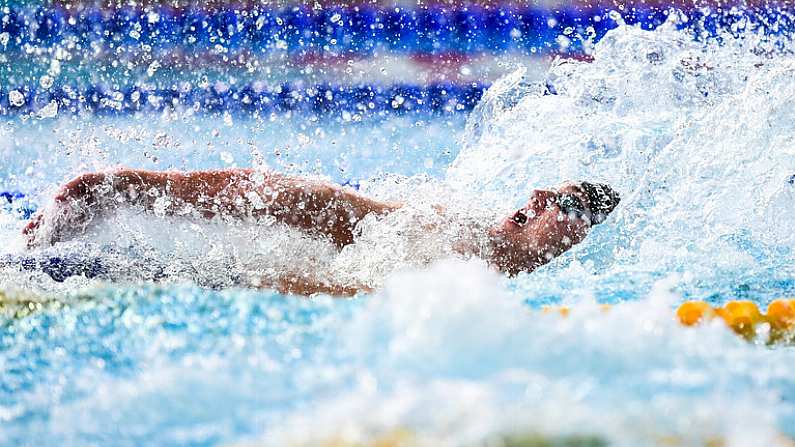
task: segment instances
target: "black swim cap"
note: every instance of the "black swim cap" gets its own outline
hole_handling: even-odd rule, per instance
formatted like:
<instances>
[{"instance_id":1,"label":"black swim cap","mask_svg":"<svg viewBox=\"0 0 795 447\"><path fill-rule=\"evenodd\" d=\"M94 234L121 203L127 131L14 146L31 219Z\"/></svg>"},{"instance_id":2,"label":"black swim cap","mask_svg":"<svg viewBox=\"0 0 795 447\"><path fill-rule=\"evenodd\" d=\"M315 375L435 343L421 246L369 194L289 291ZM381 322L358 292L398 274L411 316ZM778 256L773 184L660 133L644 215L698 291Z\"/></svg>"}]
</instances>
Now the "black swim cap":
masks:
<instances>
[{"instance_id":1,"label":"black swim cap","mask_svg":"<svg viewBox=\"0 0 795 447\"><path fill-rule=\"evenodd\" d=\"M608 185L599 183L581 182L580 186L585 193L588 199L588 205L592 215L591 219L593 224L598 224L603 222L609 213L613 211L620 201L620 196L615 190Z\"/></svg>"}]
</instances>

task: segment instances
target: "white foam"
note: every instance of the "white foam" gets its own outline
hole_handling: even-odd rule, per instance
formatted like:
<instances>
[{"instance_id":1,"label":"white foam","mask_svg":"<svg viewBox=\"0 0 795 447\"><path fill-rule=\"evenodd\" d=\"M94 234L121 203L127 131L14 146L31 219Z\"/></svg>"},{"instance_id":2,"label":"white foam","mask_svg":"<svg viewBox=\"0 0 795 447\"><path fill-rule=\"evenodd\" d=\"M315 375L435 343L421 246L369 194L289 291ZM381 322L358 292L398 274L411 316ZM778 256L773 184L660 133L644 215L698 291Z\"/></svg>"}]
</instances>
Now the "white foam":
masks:
<instances>
[{"instance_id":1,"label":"white foam","mask_svg":"<svg viewBox=\"0 0 795 447\"><path fill-rule=\"evenodd\" d=\"M561 60L550 68L546 81L557 94L544 94L545 86L524 81L521 70L493 85L469 120L464 149L448 172L447 180L457 188L491 195L496 200L516 202L526 197L533 188L554 185L568 179L601 180L613 185L621 194L624 201L608 224L610 230L597 232L596 242L622 248L621 258L610 256L598 259L603 263L623 262L655 265L660 259L680 266L699 264L713 268L733 256L735 239L750 240L751 244L792 247L795 242L795 222L783 217L795 211L795 187L786 180L795 172L792 144L795 136L791 105L795 99L795 58L786 53L772 57L752 51L759 42L751 34L713 46L695 42L689 34L667 26L652 32L626 26L612 31L596 45L593 63ZM754 260L788 268L778 251ZM742 269L748 262L740 262L731 268Z\"/></svg>"},{"instance_id":2,"label":"white foam","mask_svg":"<svg viewBox=\"0 0 795 447\"><path fill-rule=\"evenodd\" d=\"M669 291L676 278L661 282L647 299L620 305L606 313L595 305L581 304L566 318L529 309L502 284L502 279L479 263L445 262L422 271L405 272L391 277L383 290L345 325L333 343L345 342L340 368L352 374L352 389L315 401L263 435L267 445L294 442L317 443L322 440L341 439L354 442L383 437L398 429L408 429L422 445L467 445L498 436L526 433L555 437L568 434L589 435L610 441L611 445L647 445L657 439L677 439L684 444L697 444L720 438L728 445L741 445L755 435L773 444L778 441L776 393L770 385L790 375L780 361L791 353L761 349L736 338L722 323L684 330L675 320L670 305L680 298Z\"/></svg>"}]
</instances>

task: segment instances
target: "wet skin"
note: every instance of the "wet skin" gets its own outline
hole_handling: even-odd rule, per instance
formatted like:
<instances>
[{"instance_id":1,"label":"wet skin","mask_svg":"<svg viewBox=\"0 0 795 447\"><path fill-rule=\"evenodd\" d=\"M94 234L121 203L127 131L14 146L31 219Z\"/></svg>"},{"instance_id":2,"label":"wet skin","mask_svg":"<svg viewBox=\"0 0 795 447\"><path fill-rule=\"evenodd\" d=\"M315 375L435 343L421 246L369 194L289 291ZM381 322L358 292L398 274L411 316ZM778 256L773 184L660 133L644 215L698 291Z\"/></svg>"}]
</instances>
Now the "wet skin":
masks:
<instances>
[{"instance_id":1,"label":"wet skin","mask_svg":"<svg viewBox=\"0 0 795 447\"><path fill-rule=\"evenodd\" d=\"M377 201L335 184L270 172L263 173L249 169L183 172L164 172L121 169L113 172L84 174L65 184L58 192L51 207L33 217L23 230L29 247L52 244L80 233L95 216L106 214L122 204L138 206L149 212L206 218L222 217L234 219L271 216L282 222L328 239L340 248L354 242L354 230L359 221L369 214L385 215L404 205ZM565 183L554 189L536 189L526 204L503 219L487 231L491 251L484 253L461 249L462 255L482 257L494 267L510 275L534 270L583 240L591 226L587 197L578 183ZM362 286L320 284L310 279L285 276L274 286L283 291L305 295L321 292L348 296L366 288ZM157 210L156 202L159 197L168 197L168 208Z\"/></svg>"}]
</instances>

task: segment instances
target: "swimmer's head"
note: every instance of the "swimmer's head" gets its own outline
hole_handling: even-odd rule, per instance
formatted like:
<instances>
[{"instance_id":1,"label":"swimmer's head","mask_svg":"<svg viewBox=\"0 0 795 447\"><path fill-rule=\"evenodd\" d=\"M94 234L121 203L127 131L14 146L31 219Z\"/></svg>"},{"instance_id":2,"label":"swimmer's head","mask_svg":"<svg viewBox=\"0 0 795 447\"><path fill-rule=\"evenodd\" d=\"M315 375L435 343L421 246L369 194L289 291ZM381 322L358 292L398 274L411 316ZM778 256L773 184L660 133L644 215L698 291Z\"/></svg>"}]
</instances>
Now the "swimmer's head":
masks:
<instances>
[{"instance_id":1,"label":"swimmer's head","mask_svg":"<svg viewBox=\"0 0 795 447\"><path fill-rule=\"evenodd\" d=\"M506 273L514 274L524 271L530 271L556 257L584 239L591 227L604 221L609 213L613 211L620 201L619 194L608 185L585 182L567 182L553 189L538 189L533 192L528 202L522 207L512 213L491 229L492 253L490 257L493 264Z\"/></svg>"}]
</instances>

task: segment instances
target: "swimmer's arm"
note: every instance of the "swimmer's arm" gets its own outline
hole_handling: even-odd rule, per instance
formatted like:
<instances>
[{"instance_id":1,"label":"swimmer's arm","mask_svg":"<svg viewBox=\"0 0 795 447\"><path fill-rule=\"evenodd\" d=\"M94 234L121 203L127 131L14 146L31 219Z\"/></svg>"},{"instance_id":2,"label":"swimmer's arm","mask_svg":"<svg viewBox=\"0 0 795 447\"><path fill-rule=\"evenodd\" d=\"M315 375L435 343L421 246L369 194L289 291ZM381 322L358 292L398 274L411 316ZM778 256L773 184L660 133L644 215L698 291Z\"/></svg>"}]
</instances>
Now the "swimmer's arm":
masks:
<instances>
[{"instance_id":1,"label":"swimmer's arm","mask_svg":"<svg viewBox=\"0 0 795 447\"><path fill-rule=\"evenodd\" d=\"M270 287L275 289L282 294L288 294L308 296L319 294L323 294L342 297L350 297L360 293L369 293L374 290L369 287L361 285L341 284L335 284L319 281L315 279L296 275L283 276L273 283L264 282L261 287Z\"/></svg>"},{"instance_id":2,"label":"swimmer's arm","mask_svg":"<svg viewBox=\"0 0 795 447\"><path fill-rule=\"evenodd\" d=\"M388 203L371 199L338 185L317 180L249 169L236 169L217 171L202 171L186 173L164 173L165 180L157 179L156 184L166 182L164 187L180 203L189 204L208 218L218 215L236 218L260 218L270 216L283 223L327 237L339 247L352 243L356 225L369 214L384 215L400 207L399 203Z\"/></svg>"},{"instance_id":3,"label":"swimmer's arm","mask_svg":"<svg viewBox=\"0 0 795 447\"><path fill-rule=\"evenodd\" d=\"M51 220L50 226L58 228L49 235L50 244L68 237L77 223L89 221L96 215L124 204L141 206L146 210L167 215L198 214L206 218L218 216L238 218L271 216L284 223L326 236L340 247L352 243L354 227L368 214L385 214L398 208L400 204L382 202L370 199L338 185L315 180L247 169L235 169L185 172L120 169L112 172L84 174L65 184L55 198L56 211L49 216L40 213L33 218L23 231L27 237L29 246L40 244L39 230L45 220Z\"/></svg>"},{"instance_id":4,"label":"swimmer's arm","mask_svg":"<svg viewBox=\"0 0 795 447\"><path fill-rule=\"evenodd\" d=\"M308 231L321 234L329 238L339 247L352 243L354 238L354 230L357 224L368 215L385 215L401 207L401 204L378 201L364 196L350 189L331 183L300 177L288 176L276 173L267 173L263 182L251 189L245 186L239 196L245 197L247 212L254 216L273 216L279 221Z\"/></svg>"}]
</instances>

